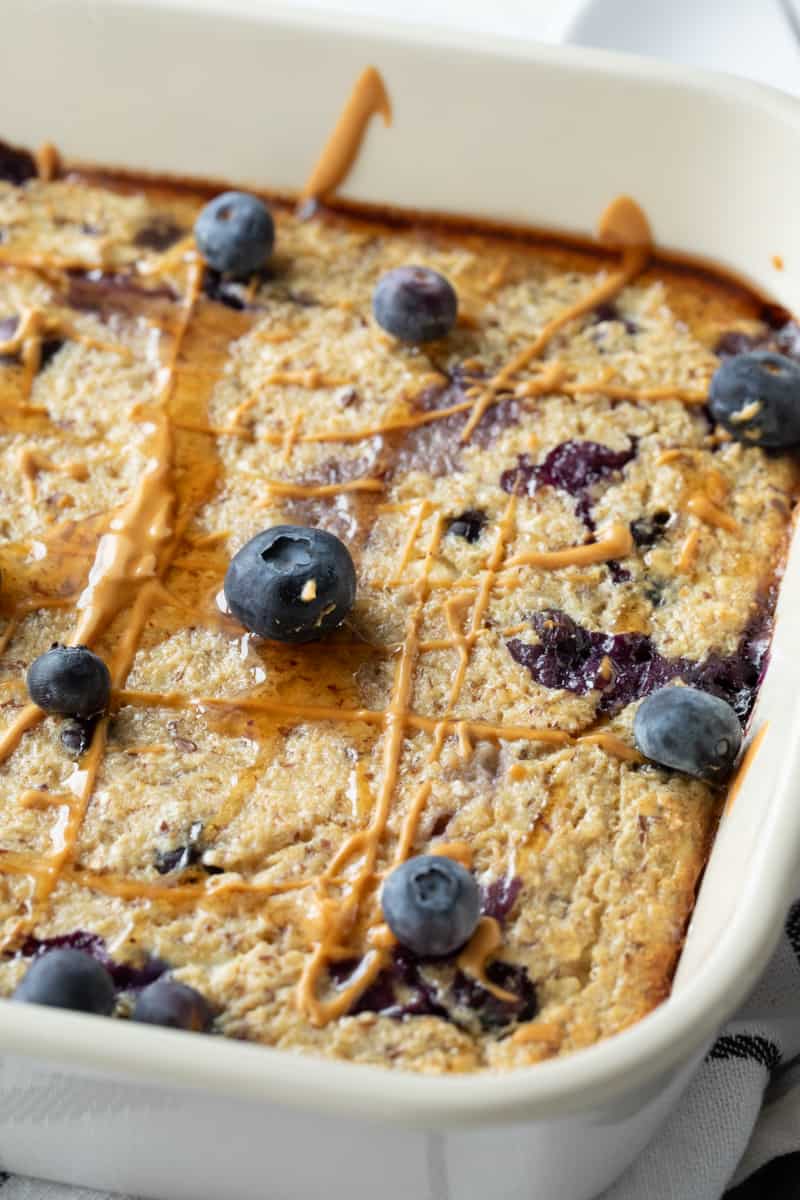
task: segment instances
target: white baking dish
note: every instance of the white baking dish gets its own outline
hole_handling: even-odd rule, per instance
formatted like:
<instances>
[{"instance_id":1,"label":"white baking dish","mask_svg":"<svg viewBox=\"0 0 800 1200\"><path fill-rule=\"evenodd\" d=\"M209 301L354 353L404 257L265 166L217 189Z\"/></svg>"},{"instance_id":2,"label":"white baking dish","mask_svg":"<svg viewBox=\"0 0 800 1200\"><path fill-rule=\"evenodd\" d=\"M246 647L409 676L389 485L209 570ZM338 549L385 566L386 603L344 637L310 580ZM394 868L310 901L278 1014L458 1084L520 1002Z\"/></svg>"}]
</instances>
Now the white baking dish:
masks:
<instances>
[{"instance_id":1,"label":"white baking dish","mask_svg":"<svg viewBox=\"0 0 800 1200\"><path fill-rule=\"evenodd\" d=\"M800 305L800 106L786 97L734 81L603 54L424 32L268 9L256 0L165 8L143 0L90 6L83 0L5 0L0 102L2 136L34 144L51 138L69 157L297 189L357 73L370 61L381 68L395 103L394 129L373 126L347 190L355 198L588 231L608 199L627 190L642 203L662 244L705 255L744 274L789 307ZM800 553L795 546L784 586L777 636L754 726L770 722L757 759L720 830L671 998L637 1027L574 1056L498 1077L427 1078L307 1058L247 1045L0 1002L0 1163L4 1168L158 1197L302 1200L325 1193L357 1199L520 1200L584 1200L609 1183L660 1125L714 1034L756 979L774 946L800 853L800 764L797 691L800 625L789 618L800 604ZM786 261L781 273L771 265L776 252Z\"/></svg>"}]
</instances>

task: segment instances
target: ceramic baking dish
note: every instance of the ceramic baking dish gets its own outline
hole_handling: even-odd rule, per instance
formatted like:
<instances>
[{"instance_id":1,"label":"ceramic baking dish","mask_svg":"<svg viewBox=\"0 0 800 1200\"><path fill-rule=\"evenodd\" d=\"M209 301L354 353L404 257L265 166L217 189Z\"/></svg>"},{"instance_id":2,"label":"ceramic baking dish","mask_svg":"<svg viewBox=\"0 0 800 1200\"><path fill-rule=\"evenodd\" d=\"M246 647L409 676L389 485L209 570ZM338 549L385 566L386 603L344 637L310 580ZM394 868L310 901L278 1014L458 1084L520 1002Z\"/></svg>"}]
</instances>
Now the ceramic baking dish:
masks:
<instances>
[{"instance_id":1,"label":"ceramic baking dish","mask_svg":"<svg viewBox=\"0 0 800 1200\"><path fill-rule=\"evenodd\" d=\"M68 157L175 173L208 175L280 189L299 187L357 73L369 62L381 68L395 104L394 127L373 126L346 191L355 198L588 232L609 199L628 191L644 206L660 244L703 255L743 274L788 307L800 307L800 104L752 85L610 55L414 30L273 9L245 0L167 7L142 0L87 5L86 0L5 0L0 102L2 136L31 145L51 138ZM573 1056L501 1076L429 1078L292 1055L270 1049L0 1002L0 1165L7 1169L156 1197L304 1200L325 1193L361 1200L486 1200L587 1200L614 1178L660 1125L719 1027L759 975L775 942L800 856L799 624L789 616L800 608L800 553L796 544L786 571L770 668L752 726L767 730L734 804L723 818L670 999L633 1029Z\"/></svg>"}]
</instances>

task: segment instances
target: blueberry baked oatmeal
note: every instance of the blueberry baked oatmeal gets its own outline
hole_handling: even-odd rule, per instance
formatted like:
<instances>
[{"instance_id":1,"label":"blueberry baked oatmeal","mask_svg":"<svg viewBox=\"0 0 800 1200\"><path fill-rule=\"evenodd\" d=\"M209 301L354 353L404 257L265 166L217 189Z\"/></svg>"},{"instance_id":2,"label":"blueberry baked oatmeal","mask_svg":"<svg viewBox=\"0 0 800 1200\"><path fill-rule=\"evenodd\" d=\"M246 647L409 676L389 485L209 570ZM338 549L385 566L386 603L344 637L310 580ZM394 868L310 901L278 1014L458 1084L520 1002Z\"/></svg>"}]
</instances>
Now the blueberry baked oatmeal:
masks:
<instances>
[{"instance_id":1,"label":"blueberry baked oatmeal","mask_svg":"<svg viewBox=\"0 0 800 1200\"><path fill-rule=\"evenodd\" d=\"M436 1073L512 1068L584 1047L639 1020L667 995L700 876L764 668L799 473L790 447L800 442L800 329L730 279L658 258L633 201L612 204L596 244L326 203L331 184L307 189L303 203L64 166L50 146L36 154L4 145L0 150L0 993L27 1001L212 1033L352 1061Z\"/></svg>"}]
</instances>

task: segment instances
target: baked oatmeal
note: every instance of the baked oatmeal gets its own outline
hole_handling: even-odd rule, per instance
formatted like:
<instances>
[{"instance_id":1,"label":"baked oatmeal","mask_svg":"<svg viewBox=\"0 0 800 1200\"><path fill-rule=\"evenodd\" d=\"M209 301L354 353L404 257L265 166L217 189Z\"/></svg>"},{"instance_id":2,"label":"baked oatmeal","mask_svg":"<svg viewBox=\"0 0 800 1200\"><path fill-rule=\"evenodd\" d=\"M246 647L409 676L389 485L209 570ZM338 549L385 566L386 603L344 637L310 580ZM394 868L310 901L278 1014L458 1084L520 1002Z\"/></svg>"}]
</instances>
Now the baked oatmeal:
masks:
<instances>
[{"instance_id":1,"label":"baked oatmeal","mask_svg":"<svg viewBox=\"0 0 800 1200\"><path fill-rule=\"evenodd\" d=\"M761 352L800 362L800 329L735 282L655 257L643 237L590 247L524 232L268 198L276 245L242 273L213 269L192 234L211 189L69 168L6 146L0 154L0 609L2 624L0 671L0 990L7 996L58 946L85 951L112 977L96 1010L131 1016L143 987L158 979L186 985L173 1023L317 1055L430 1073L512 1068L584 1047L637 1021L666 996L725 793L718 783L645 759L632 729L643 699L674 685L723 699L745 726L766 661L774 598L799 478L795 458L736 436L713 419L707 397L719 363ZM298 528L302 554L332 554L336 614L307 640L266 640L237 621L225 582L232 558L262 532L294 564ZM472 880L462 932L449 942L398 940L383 883L421 855L433 856L456 887ZM391 336L372 314L378 281L409 265L448 283L456 299L432 338ZM26 673L53 646L85 646L94 702L40 708L51 660ZM640 221L629 201L607 214L606 234ZM303 603L322 603L317 576L303 584ZM341 580L353 562L355 599Z\"/></svg>"}]
</instances>

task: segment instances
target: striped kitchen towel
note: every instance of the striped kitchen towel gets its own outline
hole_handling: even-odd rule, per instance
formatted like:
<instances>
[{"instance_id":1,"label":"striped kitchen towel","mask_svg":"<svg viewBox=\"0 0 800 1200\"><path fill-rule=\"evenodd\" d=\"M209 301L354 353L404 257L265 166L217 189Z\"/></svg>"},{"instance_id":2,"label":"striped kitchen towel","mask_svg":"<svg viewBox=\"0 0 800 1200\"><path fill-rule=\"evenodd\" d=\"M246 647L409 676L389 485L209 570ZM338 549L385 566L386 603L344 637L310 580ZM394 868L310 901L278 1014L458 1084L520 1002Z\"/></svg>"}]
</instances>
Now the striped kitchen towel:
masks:
<instances>
[{"instance_id":1,"label":"striped kitchen towel","mask_svg":"<svg viewBox=\"0 0 800 1200\"><path fill-rule=\"evenodd\" d=\"M605 1192L601 1200L719 1200L724 1194L727 1200L800 1200L800 899L790 909L778 949L755 991L716 1041L664 1129L616 1184Z\"/></svg>"}]
</instances>

